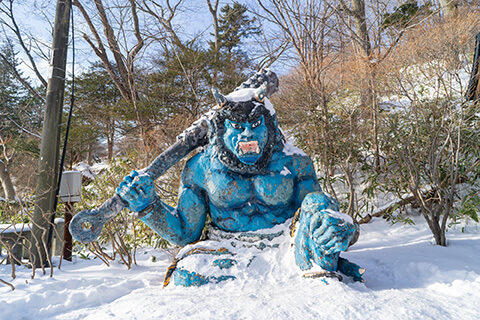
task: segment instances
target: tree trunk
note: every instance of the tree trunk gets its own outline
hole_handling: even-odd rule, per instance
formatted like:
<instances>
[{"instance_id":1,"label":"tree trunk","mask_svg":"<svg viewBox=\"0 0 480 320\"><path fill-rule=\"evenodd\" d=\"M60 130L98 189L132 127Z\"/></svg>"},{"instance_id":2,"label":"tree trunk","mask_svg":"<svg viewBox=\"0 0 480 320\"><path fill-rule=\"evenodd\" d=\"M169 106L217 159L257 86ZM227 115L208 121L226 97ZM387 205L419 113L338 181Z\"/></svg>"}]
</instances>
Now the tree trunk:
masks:
<instances>
[{"instance_id":1,"label":"tree trunk","mask_svg":"<svg viewBox=\"0 0 480 320\"><path fill-rule=\"evenodd\" d=\"M443 15L445 19L449 19L455 16L457 12L458 6L459 4L457 0L439 0L443 14Z\"/></svg>"},{"instance_id":2,"label":"tree trunk","mask_svg":"<svg viewBox=\"0 0 480 320\"><path fill-rule=\"evenodd\" d=\"M370 86L368 92L369 99L372 107L373 125L373 138L375 157L375 169L377 173L380 173L380 156L379 133L380 128L379 117L379 108L376 97L375 86L375 70L369 68L370 74L369 73L370 79Z\"/></svg>"},{"instance_id":3,"label":"tree trunk","mask_svg":"<svg viewBox=\"0 0 480 320\"><path fill-rule=\"evenodd\" d=\"M355 190L353 175L352 171L350 167L349 159L345 159L345 175L347 182L347 183L349 190L349 199L348 208L346 214L350 215L350 216L354 217L356 209L355 206L356 193Z\"/></svg>"},{"instance_id":4,"label":"tree trunk","mask_svg":"<svg viewBox=\"0 0 480 320\"><path fill-rule=\"evenodd\" d=\"M365 4L364 0L352 0L352 7L353 17L355 24L355 32L356 38L354 42L357 48L365 57L369 57L371 53L371 47L368 32L366 21Z\"/></svg>"},{"instance_id":5,"label":"tree trunk","mask_svg":"<svg viewBox=\"0 0 480 320\"><path fill-rule=\"evenodd\" d=\"M218 16L217 16L219 0L215 0L215 3L212 5L210 1L211 0L207 0L208 7L213 19L214 35L215 41L214 52L215 50L214 57L217 63L219 51L219 33ZM218 66L215 62L215 67L212 74L212 81L215 85L217 83L218 73L218 69L217 71Z\"/></svg>"},{"instance_id":6,"label":"tree trunk","mask_svg":"<svg viewBox=\"0 0 480 320\"><path fill-rule=\"evenodd\" d=\"M0 180L3 190L4 190L5 198L9 200L15 200L15 196L16 196L14 187L9 174L6 164L1 160L0 161Z\"/></svg>"},{"instance_id":7,"label":"tree trunk","mask_svg":"<svg viewBox=\"0 0 480 320\"><path fill-rule=\"evenodd\" d=\"M87 164L91 166L93 164L92 157L93 159L92 152L93 154L92 149L92 144L90 144L88 145L87 156L87 160L86 158Z\"/></svg>"},{"instance_id":8,"label":"tree trunk","mask_svg":"<svg viewBox=\"0 0 480 320\"><path fill-rule=\"evenodd\" d=\"M107 139L107 159L108 163L110 163L113 157L114 139L114 132L112 132L108 134Z\"/></svg>"}]
</instances>

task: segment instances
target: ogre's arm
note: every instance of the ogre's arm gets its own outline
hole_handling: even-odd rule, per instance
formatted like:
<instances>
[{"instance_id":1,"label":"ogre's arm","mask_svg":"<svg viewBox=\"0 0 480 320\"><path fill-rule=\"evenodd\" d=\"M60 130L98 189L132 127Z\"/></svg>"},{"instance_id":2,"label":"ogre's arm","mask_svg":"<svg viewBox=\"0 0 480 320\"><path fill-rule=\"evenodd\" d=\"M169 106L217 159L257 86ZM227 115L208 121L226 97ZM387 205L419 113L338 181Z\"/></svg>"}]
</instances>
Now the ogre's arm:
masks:
<instances>
[{"instance_id":1,"label":"ogre's arm","mask_svg":"<svg viewBox=\"0 0 480 320\"><path fill-rule=\"evenodd\" d=\"M207 206L204 199L199 191L193 188L182 186L180 189L178 206L174 208L166 204L157 197L153 204L141 212L147 214L140 219L153 230L167 240L175 244L182 246L194 242L200 238L206 220Z\"/></svg>"},{"instance_id":2,"label":"ogre's arm","mask_svg":"<svg viewBox=\"0 0 480 320\"><path fill-rule=\"evenodd\" d=\"M301 209L299 220L298 232L295 241L295 256L297 265L303 270L307 270L313 267L312 261L326 270L333 271L337 271L338 256L339 252L345 250L355 234L358 228L350 217L339 212L339 203L327 194L323 193L319 185L311 162L309 158L305 156L303 157L297 157L296 167L298 186L297 185L299 206Z\"/></svg>"},{"instance_id":3,"label":"ogre's arm","mask_svg":"<svg viewBox=\"0 0 480 320\"><path fill-rule=\"evenodd\" d=\"M303 200L307 194L317 191L321 191L321 188L318 182L312 162L308 156L299 154L293 156L293 169L296 174L295 185L296 194L295 195L295 202L296 208L301 207Z\"/></svg>"},{"instance_id":4,"label":"ogre's arm","mask_svg":"<svg viewBox=\"0 0 480 320\"><path fill-rule=\"evenodd\" d=\"M129 208L133 211L137 212L142 221L153 230L167 240L178 245L183 246L199 239L205 224L208 209L207 200L204 191L199 186L195 178L195 174L202 177L201 168L193 168L196 164L198 157L194 157L187 163L183 172L179 194L177 207L175 208L163 202L155 192L153 186L153 181L146 175L132 178L134 179L125 178L117 192L123 199L129 203Z\"/></svg>"}]
</instances>

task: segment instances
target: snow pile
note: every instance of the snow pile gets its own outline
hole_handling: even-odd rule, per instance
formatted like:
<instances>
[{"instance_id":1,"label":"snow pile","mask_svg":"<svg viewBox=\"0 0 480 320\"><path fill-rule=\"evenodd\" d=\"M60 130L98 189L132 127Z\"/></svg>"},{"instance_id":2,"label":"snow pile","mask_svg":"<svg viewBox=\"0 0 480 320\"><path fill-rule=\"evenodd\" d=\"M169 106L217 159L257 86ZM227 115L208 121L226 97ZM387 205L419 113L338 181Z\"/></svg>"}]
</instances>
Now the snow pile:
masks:
<instances>
[{"instance_id":1,"label":"snow pile","mask_svg":"<svg viewBox=\"0 0 480 320\"><path fill-rule=\"evenodd\" d=\"M479 225L458 225L447 233L449 247L434 246L431 234L422 218L413 216L416 225L408 226L397 224L390 227L388 222L378 218L367 224L361 225L361 235L359 241L343 256L365 268L365 283L355 283L348 279L342 282L330 279L328 285L318 279L306 279L294 274L277 274L273 272L248 279L240 279L190 288L177 287L170 285L162 289L164 274L171 261L165 253L148 248L137 252L137 265L128 270L122 264L114 263L109 268L97 260L82 260L75 256L73 262L62 262L62 270L54 270L54 277L37 275L34 279L30 279L31 271L23 267L17 269L17 279L10 279L10 266L0 265L0 277L10 282L17 288L13 292L6 286L0 286L0 319L210 319L215 318L238 319L469 319L480 319L480 309L477 305L480 298L480 234Z\"/></svg>"},{"instance_id":2,"label":"snow pile","mask_svg":"<svg viewBox=\"0 0 480 320\"><path fill-rule=\"evenodd\" d=\"M102 171L109 167L109 164L106 162L95 163L91 166L84 162L76 163L73 167L74 170L81 172L82 176L83 176L90 180L94 180Z\"/></svg>"}]
</instances>

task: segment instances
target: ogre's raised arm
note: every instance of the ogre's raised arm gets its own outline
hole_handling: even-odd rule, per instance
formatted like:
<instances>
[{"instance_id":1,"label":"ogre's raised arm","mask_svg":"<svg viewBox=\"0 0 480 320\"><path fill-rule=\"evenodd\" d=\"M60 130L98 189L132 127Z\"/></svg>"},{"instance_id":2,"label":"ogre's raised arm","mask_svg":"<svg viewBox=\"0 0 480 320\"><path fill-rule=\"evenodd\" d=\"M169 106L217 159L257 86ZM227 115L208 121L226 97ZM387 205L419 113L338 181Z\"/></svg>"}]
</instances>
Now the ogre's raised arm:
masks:
<instances>
[{"instance_id":1,"label":"ogre's raised arm","mask_svg":"<svg viewBox=\"0 0 480 320\"><path fill-rule=\"evenodd\" d=\"M208 208L205 192L199 186L195 177L202 176L201 169L197 168L198 155L188 161L182 174L181 186L179 190L178 203L176 208L170 206L163 202L155 192L152 179L147 175L138 175L135 171L124 179L117 191L117 192L129 205L130 210L137 212L142 221L153 230L167 240L178 245L183 246L199 239L205 224Z\"/></svg>"}]
</instances>

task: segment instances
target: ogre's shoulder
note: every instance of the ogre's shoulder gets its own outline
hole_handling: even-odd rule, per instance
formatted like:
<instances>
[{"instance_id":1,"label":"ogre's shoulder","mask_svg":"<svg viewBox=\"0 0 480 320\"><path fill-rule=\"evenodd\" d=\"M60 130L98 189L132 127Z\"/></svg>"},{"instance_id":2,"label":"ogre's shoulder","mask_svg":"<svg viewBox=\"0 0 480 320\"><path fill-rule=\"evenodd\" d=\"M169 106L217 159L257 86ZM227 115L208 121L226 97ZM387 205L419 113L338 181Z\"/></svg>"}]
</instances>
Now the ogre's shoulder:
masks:
<instances>
[{"instance_id":1,"label":"ogre's shoulder","mask_svg":"<svg viewBox=\"0 0 480 320\"><path fill-rule=\"evenodd\" d=\"M275 152L272 157L270 167L274 171L281 170L289 170L299 179L315 177L315 173L312 161L309 156L299 149L290 144L286 143L282 149Z\"/></svg>"},{"instance_id":2,"label":"ogre's shoulder","mask_svg":"<svg viewBox=\"0 0 480 320\"><path fill-rule=\"evenodd\" d=\"M204 183L205 172L208 170L210 161L208 157L205 156L205 152L201 151L195 155L190 158L186 163L182 173L182 183L185 185L192 185L192 184L197 186L202 187Z\"/></svg>"}]
</instances>

